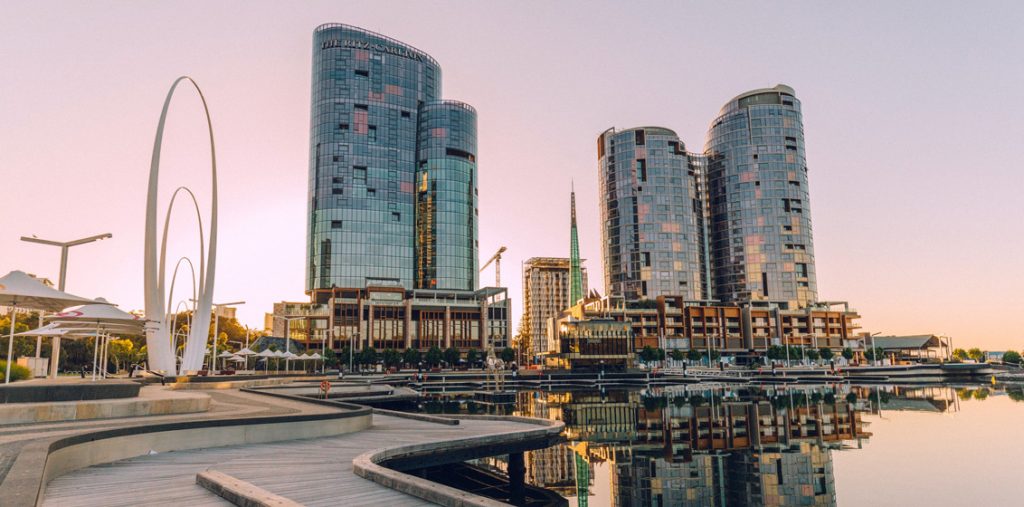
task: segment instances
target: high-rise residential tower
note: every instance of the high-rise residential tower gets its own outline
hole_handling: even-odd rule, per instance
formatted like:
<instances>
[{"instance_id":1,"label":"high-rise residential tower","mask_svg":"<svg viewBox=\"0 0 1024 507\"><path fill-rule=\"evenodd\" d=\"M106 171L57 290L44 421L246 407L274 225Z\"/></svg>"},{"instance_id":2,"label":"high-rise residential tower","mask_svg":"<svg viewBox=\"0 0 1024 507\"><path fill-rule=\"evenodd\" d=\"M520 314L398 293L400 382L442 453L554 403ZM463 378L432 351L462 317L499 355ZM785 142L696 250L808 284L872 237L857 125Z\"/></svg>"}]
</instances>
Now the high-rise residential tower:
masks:
<instances>
[{"instance_id":1,"label":"high-rise residential tower","mask_svg":"<svg viewBox=\"0 0 1024 507\"><path fill-rule=\"evenodd\" d=\"M705 300L705 271L701 265L702 229L701 219L703 207L699 197L698 167L675 132L662 127L641 127L619 131L610 128L598 137L599 173L605 289L610 295L623 297L627 300L654 299L660 296L681 296L688 300Z\"/></svg>"},{"instance_id":2,"label":"high-rise residential tower","mask_svg":"<svg viewBox=\"0 0 1024 507\"><path fill-rule=\"evenodd\" d=\"M406 288L475 290L476 286L476 111L458 102L441 101L441 68L428 54L391 38L348 25L324 24L314 31L309 183L309 208L306 292L341 287L392 286Z\"/></svg>"},{"instance_id":3,"label":"high-rise residential tower","mask_svg":"<svg viewBox=\"0 0 1024 507\"><path fill-rule=\"evenodd\" d=\"M715 298L725 302L767 301L777 303L783 308L800 308L817 301L817 294L801 106L792 87L779 85L770 89L760 89L741 94L728 102L710 127L706 144L710 250Z\"/></svg>"},{"instance_id":4,"label":"high-rise residential tower","mask_svg":"<svg viewBox=\"0 0 1024 507\"><path fill-rule=\"evenodd\" d=\"M523 301L522 328L528 335L532 355L547 353L547 323L550 318L556 318L565 310L571 306L571 258L534 257L527 260L523 265ZM588 290L586 268L580 264L580 275L581 293L585 295Z\"/></svg>"}]
</instances>

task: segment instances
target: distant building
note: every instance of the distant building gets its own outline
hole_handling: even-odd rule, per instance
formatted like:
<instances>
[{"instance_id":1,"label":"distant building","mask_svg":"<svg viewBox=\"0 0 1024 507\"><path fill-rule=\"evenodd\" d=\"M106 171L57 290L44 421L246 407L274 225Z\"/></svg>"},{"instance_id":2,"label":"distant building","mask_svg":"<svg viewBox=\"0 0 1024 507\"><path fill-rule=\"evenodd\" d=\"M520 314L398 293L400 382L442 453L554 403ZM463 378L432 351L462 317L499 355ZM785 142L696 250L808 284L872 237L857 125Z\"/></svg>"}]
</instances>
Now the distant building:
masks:
<instances>
[{"instance_id":1,"label":"distant building","mask_svg":"<svg viewBox=\"0 0 1024 507\"><path fill-rule=\"evenodd\" d=\"M596 318L578 319L571 315L567 315L561 318L551 320L552 325L549 334L548 352L544 356L545 366L551 368L574 369L591 369L624 370L632 366L634 357L633 344L633 333L628 323L608 318Z\"/></svg>"},{"instance_id":2,"label":"distant building","mask_svg":"<svg viewBox=\"0 0 1024 507\"><path fill-rule=\"evenodd\" d=\"M930 359L952 359L952 350L947 337L932 335L913 335L911 336L876 336L868 339L866 345L877 349L893 362L908 361L913 362ZM999 359L1002 357L1000 352Z\"/></svg>"},{"instance_id":3,"label":"distant building","mask_svg":"<svg viewBox=\"0 0 1024 507\"><path fill-rule=\"evenodd\" d=\"M857 333L859 314L842 303L820 304L794 310L785 310L776 306L766 307L711 305L689 302L677 297L660 297L654 301L640 301L628 302L622 297L589 298L565 312L557 319L551 319L549 353L566 345L553 345L562 337L554 332L556 323L608 319L628 324L632 335L633 351L641 350L646 346L668 350L682 350L715 351L724 356L735 357L739 363L766 355L769 347L785 345L810 348L829 348L836 352L847 347L862 351L864 344L863 337Z\"/></svg>"},{"instance_id":4,"label":"distant building","mask_svg":"<svg viewBox=\"0 0 1024 507\"><path fill-rule=\"evenodd\" d=\"M547 320L556 317L563 311L570 307L570 258L534 257L527 260L523 266L523 328L528 334L530 352L534 355L541 354L547 351ZM586 267L581 266L582 290L584 294L588 291Z\"/></svg>"}]
</instances>

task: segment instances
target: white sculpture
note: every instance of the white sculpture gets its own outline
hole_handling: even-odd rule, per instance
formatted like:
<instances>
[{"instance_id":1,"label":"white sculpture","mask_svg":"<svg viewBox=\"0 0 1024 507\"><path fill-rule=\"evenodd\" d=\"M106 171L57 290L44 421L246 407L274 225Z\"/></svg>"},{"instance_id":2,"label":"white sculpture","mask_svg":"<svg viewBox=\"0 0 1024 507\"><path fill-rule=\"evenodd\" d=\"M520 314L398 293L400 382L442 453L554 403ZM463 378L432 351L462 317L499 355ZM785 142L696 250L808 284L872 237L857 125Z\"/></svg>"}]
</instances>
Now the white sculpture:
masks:
<instances>
[{"instance_id":1,"label":"white sculpture","mask_svg":"<svg viewBox=\"0 0 1024 507\"><path fill-rule=\"evenodd\" d=\"M214 287L217 231L217 179L215 147L211 120L205 97L195 81L187 76L181 76L173 83L166 97L158 125L152 156L149 178L145 231L144 281L146 317L154 322L147 330L147 345L149 365L151 369L173 374L198 370L202 368L208 337ZM170 201L165 219L162 240L157 245L157 209L160 156L165 123L170 103L178 84L186 80L192 84L200 96L206 117L211 149L211 201L209 241L207 246L205 241L198 203L191 191L183 187L176 189ZM200 250L199 286L197 292L195 313L179 371L176 364L169 319L172 312L165 293L165 270L167 234L171 211L175 200L181 190L185 190L192 200L199 222Z\"/></svg>"}]
</instances>

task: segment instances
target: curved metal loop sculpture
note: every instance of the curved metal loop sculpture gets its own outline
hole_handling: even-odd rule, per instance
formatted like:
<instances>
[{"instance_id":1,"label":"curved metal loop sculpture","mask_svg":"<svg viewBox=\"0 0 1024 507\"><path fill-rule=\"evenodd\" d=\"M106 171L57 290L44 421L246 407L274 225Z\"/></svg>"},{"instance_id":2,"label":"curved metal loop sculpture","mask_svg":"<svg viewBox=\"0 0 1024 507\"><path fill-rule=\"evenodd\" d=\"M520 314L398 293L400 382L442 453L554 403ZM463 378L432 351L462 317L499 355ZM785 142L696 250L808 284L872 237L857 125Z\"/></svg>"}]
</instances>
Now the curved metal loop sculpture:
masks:
<instances>
[{"instance_id":1,"label":"curved metal loop sculpture","mask_svg":"<svg viewBox=\"0 0 1024 507\"><path fill-rule=\"evenodd\" d=\"M182 76L175 80L169 90L164 103L157 129L150 167L145 226L144 283L146 316L155 323L147 331L147 348L150 368L172 374L198 370L202 367L208 336L214 287L217 231L217 177L215 147L211 118L205 98L197 83L190 76ZM165 221L163 236L158 249L157 238L157 210L160 156L167 113L176 88L183 81L188 81L196 90L203 104L209 134L211 157L211 203L209 241L204 253L202 222L200 217L200 236L201 240L199 284L196 311L189 333L180 369L177 367L170 334L165 292L165 266L167 235L171 209L178 192L183 189L190 194L199 215L198 203L190 190L181 186L174 192Z\"/></svg>"}]
</instances>

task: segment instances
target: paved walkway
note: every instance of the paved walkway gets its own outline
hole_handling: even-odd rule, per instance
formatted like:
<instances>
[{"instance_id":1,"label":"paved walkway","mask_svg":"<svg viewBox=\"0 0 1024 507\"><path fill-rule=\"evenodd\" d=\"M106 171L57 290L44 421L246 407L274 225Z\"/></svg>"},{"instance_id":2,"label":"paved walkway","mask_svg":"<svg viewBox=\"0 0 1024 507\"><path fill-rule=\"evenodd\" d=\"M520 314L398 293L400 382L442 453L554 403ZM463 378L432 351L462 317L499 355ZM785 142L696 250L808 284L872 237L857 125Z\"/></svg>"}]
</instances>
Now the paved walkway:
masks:
<instances>
[{"instance_id":1,"label":"paved walkway","mask_svg":"<svg viewBox=\"0 0 1024 507\"><path fill-rule=\"evenodd\" d=\"M94 431L108 428L191 420L247 417L307 413L320 413L333 412L333 408L232 390L204 392L212 398L209 412L156 416L104 419L33 424L0 425L0 482L5 477L18 453L28 441L39 438L65 436L86 431ZM175 395L161 386L147 386L142 388L140 396L158 397L164 393Z\"/></svg>"},{"instance_id":2,"label":"paved walkway","mask_svg":"<svg viewBox=\"0 0 1024 507\"><path fill-rule=\"evenodd\" d=\"M523 430L536 429L535 425L508 421L464 420L457 427L375 414L373 428L355 433L326 438L166 453L135 458L79 470L54 480L47 487L43 505L65 507L88 506L199 506L230 505L194 483L196 474L207 469L223 472L289 499L310 506L360 505L409 506L430 504L422 500L387 488L354 475L351 460L370 449Z\"/></svg>"}]
</instances>

